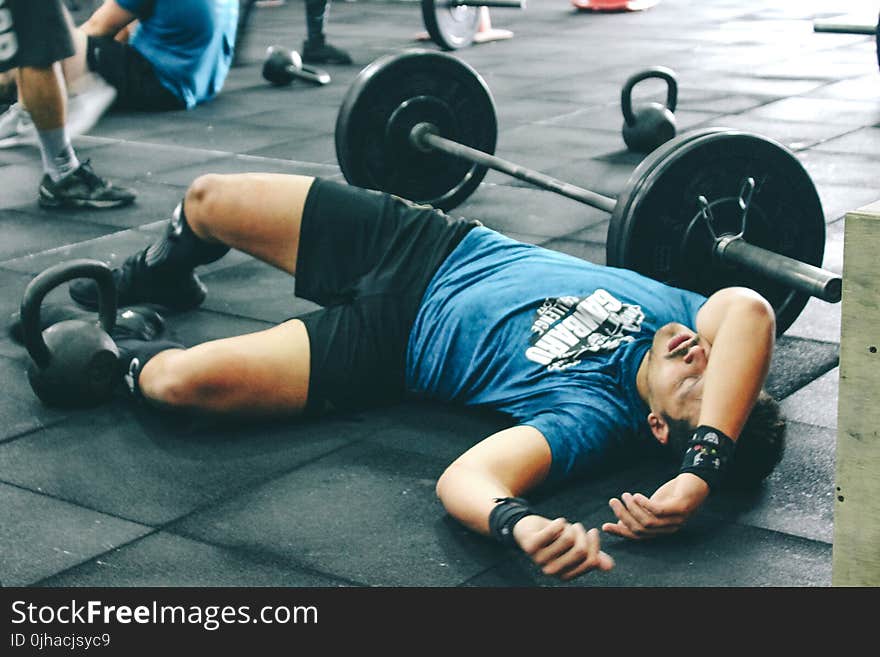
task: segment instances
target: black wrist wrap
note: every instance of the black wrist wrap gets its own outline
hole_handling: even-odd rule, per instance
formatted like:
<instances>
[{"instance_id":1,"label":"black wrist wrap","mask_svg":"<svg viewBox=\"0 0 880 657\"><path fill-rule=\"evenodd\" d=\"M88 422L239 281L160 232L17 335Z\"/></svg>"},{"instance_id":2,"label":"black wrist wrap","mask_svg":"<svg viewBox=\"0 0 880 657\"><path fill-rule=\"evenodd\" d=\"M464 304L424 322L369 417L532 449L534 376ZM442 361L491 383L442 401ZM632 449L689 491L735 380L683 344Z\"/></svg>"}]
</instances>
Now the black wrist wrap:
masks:
<instances>
[{"instance_id":1,"label":"black wrist wrap","mask_svg":"<svg viewBox=\"0 0 880 657\"><path fill-rule=\"evenodd\" d=\"M528 507L528 502L521 498L508 497L504 498L495 498L496 505L492 510L489 517L489 526L491 534L503 544L514 547L518 547L513 535L513 529L516 523L524 517L535 513Z\"/></svg>"},{"instance_id":2,"label":"black wrist wrap","mask_svg":"<svg viewBox=\"0 0 880 657\"><path fill-rule=\"evenodd\" d=\"M724 473L733 455L736 443L722 432L710 426L702 425L697 428L690 441L680 469L680 473L691 473L701 478L713 489L722 481Z\"/></svg>"}]
</instances>

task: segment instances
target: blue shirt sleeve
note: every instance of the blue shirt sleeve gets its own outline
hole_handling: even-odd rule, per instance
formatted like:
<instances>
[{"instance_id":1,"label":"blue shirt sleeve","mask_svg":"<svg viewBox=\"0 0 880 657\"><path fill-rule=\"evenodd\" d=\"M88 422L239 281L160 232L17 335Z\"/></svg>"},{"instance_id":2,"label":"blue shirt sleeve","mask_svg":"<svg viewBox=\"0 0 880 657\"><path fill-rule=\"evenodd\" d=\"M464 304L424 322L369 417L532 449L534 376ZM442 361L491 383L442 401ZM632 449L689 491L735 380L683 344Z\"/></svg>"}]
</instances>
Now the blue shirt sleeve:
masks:
<instances>
[{"instance_id":1,"label":"blue shirt sleeve","mask_svg":"<svg viewBox=\"0 0 880 657\"><path fill-rule=\"evenodd\" d=\"M155 0L115 0L120 7L134 14L139 18L143 18L151 13Z\"/></svg>"},{"instance_id":2,"label":"blue shirt sleeve","mask_svg":"<svg viewBox=\"0 0 880 657\"><path fill-rule=\"evenodd\" d=\"M550 411L541 413L530 419L522 421L521 424L533 427L542 433L550 448L552 460L550 471L544 483L553 485L575 475L579 475L598 468L605 464L613 450L624 442L628 430L611 416L585 404L572 403L559 406Z\"/></svg>"}]
</instances>

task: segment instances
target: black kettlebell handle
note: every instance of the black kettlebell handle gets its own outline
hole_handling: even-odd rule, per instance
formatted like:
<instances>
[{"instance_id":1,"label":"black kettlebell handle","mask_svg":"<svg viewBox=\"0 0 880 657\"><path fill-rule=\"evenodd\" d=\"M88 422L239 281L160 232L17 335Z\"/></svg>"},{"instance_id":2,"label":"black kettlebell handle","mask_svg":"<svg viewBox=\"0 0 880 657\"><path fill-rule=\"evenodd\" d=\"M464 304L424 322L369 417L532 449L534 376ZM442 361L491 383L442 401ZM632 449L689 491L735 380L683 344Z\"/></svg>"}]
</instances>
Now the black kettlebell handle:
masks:
<instances>
[{"instance_id":1,"label":"black kettlebell handle","mask_svg":"<svg viewBox=\"0 0 880 657\"><path fill-rule=\"evenodd\" d=\"M626 123L632 125L636 120L633 112L631 95L635 85L643 80L650 78L658 78L667 81L667 93L666 106L670 112L674 112L677 104L677 94L678 88L676 76L672 70L666 67L659 66L647 69L631 76L624 85L621 92L621 106Z\"/></svg>"},{"instance_id":2,"label":"black kettlebell handle","mask_svg":"<svg viewBox=\"0 0 880 657\"><path fill-rule=\"evenodd\" d=\"M40 311L43 299L51 291L63 283L78 278L90 278L96 281L99 294L99 308L98 313L102 329L109 334L116 324L117 298L111 270L104 262L88 259L76 259L55 265L38 274L26 287L21 303L20 318L23 339L26 349L36 365L41 368L47 367L50 360L50 353L42 336Z\"/></svg>"}]
</instances>

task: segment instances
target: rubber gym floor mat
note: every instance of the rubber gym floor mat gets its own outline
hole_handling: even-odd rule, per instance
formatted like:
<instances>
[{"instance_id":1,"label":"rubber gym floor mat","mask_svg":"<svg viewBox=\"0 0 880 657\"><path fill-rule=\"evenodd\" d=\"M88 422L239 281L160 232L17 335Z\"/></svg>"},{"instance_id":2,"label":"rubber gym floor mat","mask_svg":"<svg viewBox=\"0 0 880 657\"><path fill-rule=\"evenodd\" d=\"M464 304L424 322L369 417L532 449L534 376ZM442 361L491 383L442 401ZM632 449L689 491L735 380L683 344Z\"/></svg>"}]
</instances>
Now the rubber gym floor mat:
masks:
<instances>
[{"instance_id":1,"label":"rubber gym floor mat","mask_svg":"<svg viewBox=\"0 0 880 657\"><path fill-rule=\"evenodd\" d=\"M163 587L169 582L182 587L328 587L345 586L349 584L343 580L268 558L254 552L215 546L165 532L157 532L95 557L89 560L36 583L43 587Z\"/></svg>"},{"instance_id":2,"label":"rubber gym floor mat","mask_svg":"<svg viewBox=\"0 0 880 657\"><path fill-rule=\"evenodd\" d=\"M732 492L723 494L710 501L705 510L708 515L717 514L719 518L831 544L833 537L833 519L836 430L788 420L786 446L782 460L760 489L752 492Z\"/></svg>"},{"instance_id":3,"label":"rubber gym floor mat","mask_svg":"<svg viewBox=\"0 0 880 657\"><path fill-rule=\"evenodd\" d=\"M164 182L156 179L156 175L169 169L175 169L187 166L196 166L209 172L213 161L229 156L226 150L212 150L208 147L190 148L175 144L139 143L135 146L122 142L102 140L80 149L84 156L88 157L105 172L113 172L114 180L135 180L139 182L135 186L139 194L139 204L143 205L143 195L146 182L151 188L155 182ZM177 192L172 188L164 187L168 203L173 207L177 202L174 198ZM169 130L166 122L163 126L163 131ZM163 185L156 185L156 190L162 190ZM114 215L118 213L111 212L106 214Z\"/></svg>"},{"instance_id":4,"label":"rubber gym floor mat","mask_svg":"<svg viewBox=\"0 0 880 657\"><path fill-rule=\"evenodd\" d=\"M781 407L786 417L792 420L836 430L838 425L837 417L840 367L837 367L822 375L782 401Z\"/></svg>"},{"instance_id":5,"label":"rubber gym floor mat","mask_svg":"<svg viewBox=\"0 0 880 657\"><path fill-rule=\"evenodd\" d=\"M201 278L208 288L208 295L202 309L247 317L274 323L279 323L291 318L315 310L321 307L311 302L294 296L295 278L288 273L256 260L251 260L241 264L210 273Z\"/></svg>"},{"instance_id":6,"label":"rubber gym floor mat","mask_svg":"<svg viewBox=\"0 0 880 657\"><path fill-rule=\"evenodd\" d=\"M484 183L467 201L449 213L454 216L462 216L478 220L487 226L506 234L515 233L525 234L546 238L543 240L529 240L535 243L551 238L563 237L607 220L607 213L573 202L568 199L544 191L499 184Z\"/></svg>"},{"instance_id":7,"label":"rubber gym floor mat","mask_svg":"<svg viewBox=\"0 0 880 657\"><path fill-rule=\"evenodd\" d=\"M603 541L603 549L615 559L615 568L607 572L593 572L568 583L541 576L523 555L514 555L500 565L463 584L464 586L487 587L507 586L515 587L735 587L825 587L831 584L831 545L757 528L730 523L696 522L672 536L643 542L630 542L614 537Z\"/></svg>"},{"instance_id":8,"label":"rubber gym floor mat","mask_svg":"<svg viewBox=\"0 0 880 657\"><path fill-rule=\"evenodd\" d=\"M93 558L150 532L150 528L15 486L0 483L0 553L4 554L0 562L0 582L5 586L29 586L43 578Z\"/></svg>"},{"instance_id":9,"label":"rubber gym floor mat","mask_svg":"<svg viewBox=\"0 0 880 657\"><path fill-rule=\"evenodd\" d=\"M33 231L39 232L39 227L46 222L56 225L63 239L66 222L72 223L68 240L57 245L75 247L80 242L86 241L88 237L78 235L77 230L78 224L94 226L108 234L124 229L135 229L167 218L174 207L183 196L185 187L151 181L151 176L144 174L142 180L118 177L110 180L115 184L132 188L137 195L135 202L127 206L110 210L98 210L83 208L71 208L49 214L38 207L35 199L22 206L15 208L15 212L23 214L23 221L30 221L34 226ZM121 165L117 162L101 162L102 174L109 174ZM57 246L47 240L44 244L37 244L31 252L38 252Z\"/></svg>"},{"instance_id":10,"label":"rubber gym floor mat","mask_svg":"<svg viewBox=\"0 0 880 657\"><path fill-rule=\"evenodd\" d=\"M358 439L359 432L371 430L343 419L318 423L260 422L196 422L175 416L158 416L156 411L137 413L126 402L96 410L73 413L66 421L0 445L0 480L122 518L152 526L160 526L228 496L241 489L278 476Z\"/></svg>"},{"instance_id":11,"label":"rubber gym floor mat","mask_svg":"<svg viewBox=\"0 0 880 657\"><path fill-rule=\"evenodd\" d=\"M169 169L158 173L153 176L156 181L172 184L187 186L202 174L275 173L343 178L337 164L325 165L280 159L238 154L234 155L227 154L223 157L212 160L206 164L198 164Z\"/></svg>"},{"instance_id":12,"label":"rubber gym floor mat","mask_svg":"<svg viewBox=\"0 0 880 657\"><path fill-rule=\"evenodd\" d=\"M85 241L108 234L114 231L113 227L104 226L56 217L49 217L44 214L36 215L19 210L5 209L0 216L0 229L5 239L0 240L0 261L6 261L25 256L41 250L66 246L73 241ZM33 203L36 204L36 188L33 190Z\"/></svg>"},{"instance_id":13,"label":"rubber gym floor mat","mask_svg":"<svg viewBox=\"0 0 880 657\"><path fill-rule=\"evenodd\" d=\"M768 392L777 399L782 399L839 365L839 344L782 335L777 341L765 387Z\"/></svg>"},{"instance_id":14,"label":"rubber gym floor mat","mask_svg":"<svg viewBox=\"0 0 880 657\"><path fill-rule=\"evenodd\" d=\"M469 531L447 517L434 493L435 482L447 462L416 452L362 442L339 449L321 459L199 513L195 513L169 527L170 531L215 544L236 547L328 573L369 586L453 586L480 573L505 554L496 543Z\"/></svg>"},{"instance_id":15,"label":"rubber gym floor mat","mask_svg":"<svg viewBox=\"0 0 880 657\"><path fill-rule=\"evenodd\" d=\"M103 227L85 223L71 221L69 229L59 224L55 229L60 233L67 229L71 234L80 231L94 237L86 237L81 241L63 243L53 248L25 253L0 262L0 267L7 270L35 275L49 267L65 260L77 258L91 258L107 262L112 268L122 264L125 258L152 243L165 227L164 225L143 225L133 229L119 230L112 227ZM28 215L19 212L17 226L21 226L24 234L35 241L39 237L37 227L28 228ZM14 293L20 303L20 290ZM44 217L45 223L50 224L50 217ZM56 224L65 223L55 218ZM0 218L0 228L5 220ZM16 220L16 215L11 215L12 220ZM4 213L5 218L11 213Z\"/></svg>"},{"instance_id":16,"label":"rubber gym floor mat","mask_svg":"<svg viewBox=\"0 0 880 657\"><path fill-rule=\"evenodd\" d=\"M63 421L68 417L68 413L62 410L50 408L40 403L30 387L25 374L27 361L20 346L14 345L16 353L13 357L0 356L0 380L4 381L4 394L0 399L0 443L14 439L19 436L30 433Z\"/></svg>"},{"instance_id":17,"label":"rubber gym floor mat","mask_svg":"<svg viewBox=\"0 0 880 657\"><path fill-rule=\"evenodd\" d=\"M668 541L636 543L605 537L603 544L619 565L612 573L594 573L567 585L542 576L534 566L450 519L432 489L446 465L478 440L507 425L503 419L418 402L326 419L320 423L223 427L170 421L120 401L88 412L57 412L38 403L22 373L26 360L22 347L0 335L0 373L8 394L0 399L0 547L0 582L48 586L207 585L358 586L378 583L435 586L827 586L830 582L834 435L830 420L838 391L826 380L836 372L841 306L812 300L779 343L767 385L791 410L790 445L781 465L757 495L714 499L685 531ZM877 166L864 153L880 118L869 109L879 96L874 38L814 35L808 25L822 3L714 3L666 0L650 11L618 15L579 15L554 0L534 0L524 12L492 11L494 26L514 30L515 38L454 52L486 78L501 116L497 154L613 197L643 157L623 150L619 89L631 72L657 63L673 67L679 76L680 131L703 121L777 136L795 149L817 185L829 223L827 267L841 268L844 212L876 200ZM111 112L75 144L101 175L129 182L140 194L135 206L107 213L48 213L35 204L41 170L36 148L0 149L0 312L15 311L28 277L64 258L93 257L115 263L154 240L192 179L209 172L267 171L342 177L333 154L333 128L339 104L357 71L379 56L411 47L436 48L412 38L423 26L419 8L410 2L334 3L328 33L331 42L352 51L356 64L329 68L334 81L325 87L271 87L259 74L268 43L299 47L304 33L301 2L256 11L242 66L232 69L220 97L191 111L146 115ZM454 211L526 241L593 258L602 254L609 215L492 172L474 195ZM169 317L169 326L189 343L264 328L281 319L289 298L277 275L237 253L204 269L209 296L203 309ZM608 498L634 488L649 492L668 472L649 459L561 490L535 493L536 506L595 525L610 519ZM835 116L820 116L824 97ZM572 137L541 139L556 130Z\"/></svg>"}]
</instances>

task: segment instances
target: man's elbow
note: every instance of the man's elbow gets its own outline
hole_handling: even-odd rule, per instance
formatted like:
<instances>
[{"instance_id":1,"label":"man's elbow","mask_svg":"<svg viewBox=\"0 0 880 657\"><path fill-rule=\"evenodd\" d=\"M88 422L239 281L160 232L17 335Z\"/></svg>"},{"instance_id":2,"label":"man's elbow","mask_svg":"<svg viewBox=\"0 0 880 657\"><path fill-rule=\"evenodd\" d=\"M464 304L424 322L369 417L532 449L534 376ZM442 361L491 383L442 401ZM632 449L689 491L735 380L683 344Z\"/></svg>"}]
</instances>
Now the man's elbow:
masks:
<instances>
[{"instance_id":1,"label":"man's elbow","mask_svg":"<svg viewBox=\"0 0 880 657\"><path fill-rule=\"evenodd\" d=\"M435 493L442 503L444 498L444 496L449 489L451 480L455 478L454 468L456 467L454 463L447 467L438 479L435 486Z\"/></svg>"},{"instance_id":2,"label":"man's elbow","mask_svg":"<svg viewBox=\"0 0 880 657\"><path fill-rule=\"evenodd\" d=\"M754 325L756 333L765 331L771 336L775 336L776 324L775 310L768 300L759 293L749 288L737 288L737 300L732 304L731 311L740 317L745 318Z\"/></svg>"},{"instance_id":3,"label":"man's elbow","mask_svg":"<svg viewBox=\"0 0 880 657\"><path fill-rule=\"evenodd\" d=\"M114 37L122 30L135 21L135 15L121 8L115 2L103 5L77 28L87 36L100 37L106 36Z\"/></svg>"},{"instance_id":4,"label":"man's elbow","mask_svg":"<svg viewBox=\"0 0 880 657\"><path fill-rule=\"evenodd\" d=\"M81 24L78 29L87 36L94 37L115 36L118 31L115 26L109 24L105 21L93 16Z\"/></svg>"}]
</instances>

